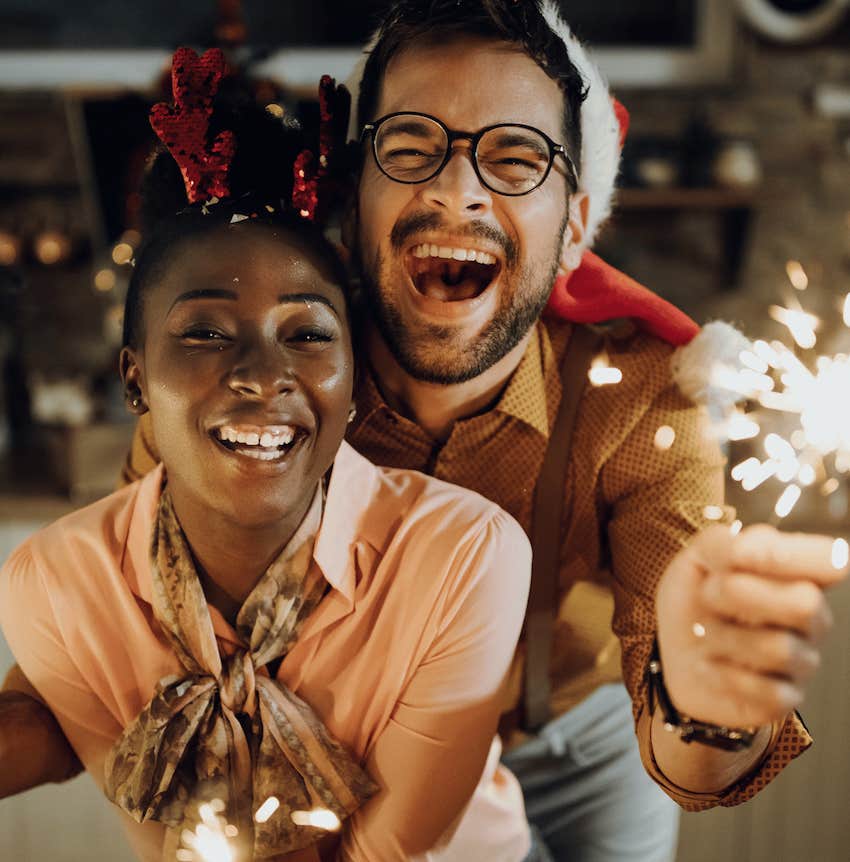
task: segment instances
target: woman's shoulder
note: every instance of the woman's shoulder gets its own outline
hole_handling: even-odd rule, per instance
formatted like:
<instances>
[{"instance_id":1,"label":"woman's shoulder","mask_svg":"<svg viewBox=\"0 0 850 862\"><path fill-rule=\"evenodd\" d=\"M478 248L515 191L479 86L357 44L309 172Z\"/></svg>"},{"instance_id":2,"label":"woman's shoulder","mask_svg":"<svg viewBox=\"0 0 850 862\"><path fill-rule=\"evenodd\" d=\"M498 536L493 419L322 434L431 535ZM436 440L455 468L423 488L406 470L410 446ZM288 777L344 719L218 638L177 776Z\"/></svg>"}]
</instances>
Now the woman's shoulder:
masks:
<instances>
[{"instance_id":1,"label":"woman's shoulder","mask_svg":"<svg viewBox=\"0 0 850 862\"><path fill-rule=\"evenodd\" d=\"M95 581L99 571L120 571L134 523L140 517L144 518L158 493L162 477L152 474L80 509L74 511L35 532L12 552L4 568L30 568L38 570L48 581L57 576L65 582L80 580Z\"/></svg>"},{"instance_id":2,"label":"woman's shoulder","mask_svg":"<svg viewBox=\"0 0 850 862\"><path fill-rule=\"evenodd\" d=\"M408 554L422 549L436 565L441 557L449 566L471 549L485 544L498 553L499 549L509 552L512 559L530 557L530 546L523 530L511 515L480 494L414 470L376 466L344 443L334 467L335 479L341 479L336 489L340 497L344 496L343 507L348 510L348 522L356 526L356 535L351 535L351 540L366 540L379 553L406 549ZM339 503L329 495L327 512L337 524L341 519L333 511ZM338 466L342 467L341 476L336 476Z\"/></svg>"},{"instance_id":3,"label":"woman's shoulder","mask_svg":"<svg viewBox=\"0 0 850 862\"><path fill-rule=\"evenodd\" d=\"M516 521L495 503L476 492L412 469L380 466L373 463L357 452L348 443L343 443L334 466L334 474L342 465L343 482L350 491L359 490L358 498L350 498L356 507L382 508L396 513L395 521L405 517L449 517L466 526L496 521L522 531Z\"/></svg>"}]
</instances>

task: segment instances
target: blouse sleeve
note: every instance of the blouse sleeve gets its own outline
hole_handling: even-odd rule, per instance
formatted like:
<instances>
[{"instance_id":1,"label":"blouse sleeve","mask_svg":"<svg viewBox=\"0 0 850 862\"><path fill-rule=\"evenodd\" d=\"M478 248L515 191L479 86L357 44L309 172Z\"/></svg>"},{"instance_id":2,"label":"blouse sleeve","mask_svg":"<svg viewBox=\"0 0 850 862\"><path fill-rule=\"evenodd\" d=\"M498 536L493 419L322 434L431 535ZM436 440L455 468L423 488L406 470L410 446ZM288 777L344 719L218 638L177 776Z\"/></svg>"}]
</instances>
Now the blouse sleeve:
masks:
<instances>
[{"instance_id":1,"label":"blouse sleeve","mask_svg":"<svg viewBox=\"0 0 850 862\"><path fill-rule=\"evenodd\" d=\"M14 656L25 675L54 715L78 757L98 783L102 783L102 753L121 732L121 727L96 696L69 653L55 606L56 597L52 596L26 543L13 553L0 571L0 626Z\"/></svg>"},{"instance_id":2,"label":"blouse sleeve","mask_svg":"<svg viewBox=\"0 0 850 862\"><path fill-rule=\"evenodd\" d=\"M500 510L452 560L449 589L437 635L398 702L389 723L378 738L367 761L367 770L383 789L350 819L338 858L343 862L379 862L409 859L427 851L451 834L481 777L498 720L500 702L498 696L520 633L528 594L531 552L527 537L514 520Z\"/></svg>"}]
</instances>

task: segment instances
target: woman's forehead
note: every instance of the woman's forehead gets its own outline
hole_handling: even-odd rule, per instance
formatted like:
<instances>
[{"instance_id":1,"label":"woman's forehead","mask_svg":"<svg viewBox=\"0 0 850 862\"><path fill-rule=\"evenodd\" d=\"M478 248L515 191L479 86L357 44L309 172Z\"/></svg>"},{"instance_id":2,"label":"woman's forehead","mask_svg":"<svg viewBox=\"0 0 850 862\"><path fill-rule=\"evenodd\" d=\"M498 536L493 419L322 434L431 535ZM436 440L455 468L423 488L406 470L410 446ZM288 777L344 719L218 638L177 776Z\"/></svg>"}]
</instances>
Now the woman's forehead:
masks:
<instances>
[{"instance_id":1,"label":"woman's forehead","mask_svg":"<svg viewBox=\"0 0 850 862\"><path fill-rule=\"evenodd\" d=\"M307 285L329 291L344 298L344 287L339 283L333 268L319 253L310 242L287 228L273 225L238 224L188 239L177 247L166 267L163 280L168 287L176 288L188 282L210 280L248 290L254 285L271 287L292 291Z\"/></svg>"}]
</instances>

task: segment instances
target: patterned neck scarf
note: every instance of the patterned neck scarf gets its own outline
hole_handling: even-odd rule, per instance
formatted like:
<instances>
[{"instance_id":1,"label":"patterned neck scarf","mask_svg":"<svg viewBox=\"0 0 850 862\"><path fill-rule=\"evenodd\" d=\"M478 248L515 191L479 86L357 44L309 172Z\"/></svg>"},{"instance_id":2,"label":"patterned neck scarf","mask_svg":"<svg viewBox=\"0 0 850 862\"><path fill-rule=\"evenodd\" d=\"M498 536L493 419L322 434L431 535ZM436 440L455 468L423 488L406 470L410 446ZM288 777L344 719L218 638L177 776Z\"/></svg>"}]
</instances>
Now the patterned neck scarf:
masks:
<instances>
[{"instance_id":1,"label":"patterned neck scarf","mask_svg":"<svg viewBox=\"0 0 850 862\"><path fill-rule=\"evenodd\" d=\"M113 746L105 765L105 794L137 821L156 820L170 827L165 847L177 848L182 830L198 825L200 805L215 798L223 800L226 818L239 829L239 846L259 860L312 845L325 833L315 827L295 825L291 812L325 808L344 820L378 789L347 751L333 739L311 707L269 676L265 665L285 655L296 640L301 625L324 596L326 581L311 563L314 542L322 517L322 495L320 487L306 516L287 546L258 582L238 613L235 629L246 646L225 657L220 654L208 608L191 553L166 486L162 492L151 545L153 611L162 630L187 673L161 680L151 700ZM253 822L253 811L272 795L280 800L280 808L264 823Z\"/></svg>"}]
</instances>

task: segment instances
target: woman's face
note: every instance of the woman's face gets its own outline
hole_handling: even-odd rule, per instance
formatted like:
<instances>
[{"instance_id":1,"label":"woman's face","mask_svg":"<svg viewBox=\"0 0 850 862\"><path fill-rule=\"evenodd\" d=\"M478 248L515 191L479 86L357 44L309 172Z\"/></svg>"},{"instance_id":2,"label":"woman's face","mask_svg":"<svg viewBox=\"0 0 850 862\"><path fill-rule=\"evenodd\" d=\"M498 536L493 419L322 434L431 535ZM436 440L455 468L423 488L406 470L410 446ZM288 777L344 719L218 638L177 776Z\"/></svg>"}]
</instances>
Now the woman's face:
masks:
<instances>
[{"instance_id":1,"label":"woman's face","mask_svg":"<svg viewBox=\"0 0 850 862\"><path fill-rule=\"evenodd\" d=\"M298 239L285 230L253 225L222 230L180 245L165 264L160 281L148 287L144 301L143 346L135 352L126 348L122 355L122 376L129 391L137 387L151 415L154 436L174 494L247 527L267 526L308 502L320 478L329 468L344 435L352 400L353 360L344 293L316 252L299 247Z\"/></svg>"}]
</instances>

